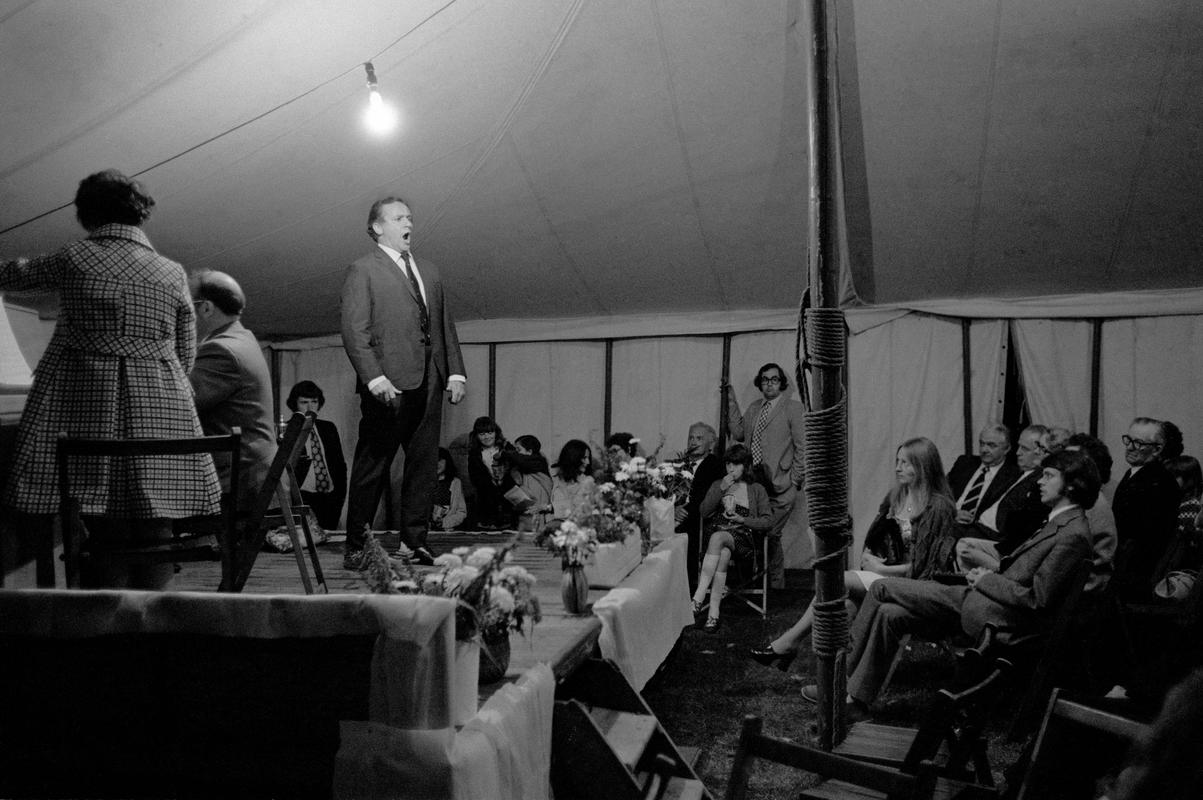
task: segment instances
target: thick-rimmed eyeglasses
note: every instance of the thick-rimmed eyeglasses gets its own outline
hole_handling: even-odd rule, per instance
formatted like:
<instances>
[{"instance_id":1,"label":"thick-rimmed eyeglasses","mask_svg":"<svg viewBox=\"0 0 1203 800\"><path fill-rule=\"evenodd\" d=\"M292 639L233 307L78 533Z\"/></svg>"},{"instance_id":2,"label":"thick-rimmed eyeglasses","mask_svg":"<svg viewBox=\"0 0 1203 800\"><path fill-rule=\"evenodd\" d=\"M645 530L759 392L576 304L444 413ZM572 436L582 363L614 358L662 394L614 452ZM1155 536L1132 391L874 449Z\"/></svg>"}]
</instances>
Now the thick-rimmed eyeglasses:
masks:
<instances>
[{"instance_id":1,"label":"thick-rimmed eyeglasses","mask_svg":"<svg viewBox=\"0 0 1203 800\"><path fill-rule=\"evenodd\" d=\"M783 379L779 376L765 376L761 378L761 383L773 383L780 384Z\"/></svg>"},{"instance_id":2,"label":"thick-rimmed eyeglasses","mask_svg":"<svg viewBox=\"0 0 1203 800\"><path fill-rule=\"evenodd\" d=\"M1158 442L1148 441L1137 439L1127 435L1120 436L1122 442L1125 447L1133 447L1139 449L1143 449L1156 446L1159 444Z\"/></svg>"}]
</instances>

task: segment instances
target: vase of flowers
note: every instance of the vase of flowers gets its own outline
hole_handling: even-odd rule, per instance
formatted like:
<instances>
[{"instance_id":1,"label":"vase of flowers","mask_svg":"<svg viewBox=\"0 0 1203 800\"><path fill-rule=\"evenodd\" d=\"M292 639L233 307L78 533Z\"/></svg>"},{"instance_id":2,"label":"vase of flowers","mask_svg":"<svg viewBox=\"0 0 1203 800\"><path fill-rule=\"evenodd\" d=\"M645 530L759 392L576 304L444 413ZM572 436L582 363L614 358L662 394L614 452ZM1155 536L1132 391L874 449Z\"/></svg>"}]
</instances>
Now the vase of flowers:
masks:
<instances>
[{"instance_id":1,"label":"vase of flowers","mask_svg":"<svg viewBox=\"0 0 1203 800\"><path fill-rule=\"evenodd\" d=\"M513 544L503 547L458 548L435 559L435 571L418 572L406 557L391 558L369 532L366 541L363 575L370 589L377 593L424 594L456 599L456 697L452 699L458 710L456 724L462 724L476 712L477 684L499 681L490 670L499 670L502 677L508 668L510 630L525 634L528 621L531 628L541 619L541 608L533 593L534 577L524 568L511 562Z\"/></svg>"},{"instance_id":2,"label":"vase of flowers","mask_svg":"<svg viewBox=\"0 0 1203 800\"><path fill-rule=\"evenodd\" d=\"M585 575L585 564L598 547L598 534L595 528L579 524L571 518L547 527L536 538L537 544L560 556L563 569L561 583L562 599L566 613L574 615L586 613L589 583ZM573 516L585 513L583 509L577 509Z\"/></svg>"}]
</instances>

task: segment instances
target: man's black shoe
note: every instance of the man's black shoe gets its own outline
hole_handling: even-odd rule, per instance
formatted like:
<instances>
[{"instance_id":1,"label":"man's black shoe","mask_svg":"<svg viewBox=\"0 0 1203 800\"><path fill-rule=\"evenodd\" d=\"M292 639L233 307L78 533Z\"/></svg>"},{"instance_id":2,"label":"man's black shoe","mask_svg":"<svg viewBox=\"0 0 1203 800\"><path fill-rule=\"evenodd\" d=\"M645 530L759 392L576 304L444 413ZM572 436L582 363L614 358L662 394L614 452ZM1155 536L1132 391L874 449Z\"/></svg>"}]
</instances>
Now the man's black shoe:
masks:
<instances>
[{"instance_id":1,"label":"man's black shoe","mask_svg":"<svg viewBox=\"0 0 1203 800\"><path fill-rule=\"evenodd\" d=\"M349 551L345 553L343 561L343 570L359 571L363 569L365 559L363 551Z\"/></svg>"},{"instance_id":2,"label":"man's black shoe","mask_svg":"<svg viewBox=\"0 0 1203 800\"><path fill-rule=\"evenodd\" d=\"M435 555L427 546L420 546L413 549L411 560L414 563L424 566L434 566Z\"/></svg>"}]
</instances>

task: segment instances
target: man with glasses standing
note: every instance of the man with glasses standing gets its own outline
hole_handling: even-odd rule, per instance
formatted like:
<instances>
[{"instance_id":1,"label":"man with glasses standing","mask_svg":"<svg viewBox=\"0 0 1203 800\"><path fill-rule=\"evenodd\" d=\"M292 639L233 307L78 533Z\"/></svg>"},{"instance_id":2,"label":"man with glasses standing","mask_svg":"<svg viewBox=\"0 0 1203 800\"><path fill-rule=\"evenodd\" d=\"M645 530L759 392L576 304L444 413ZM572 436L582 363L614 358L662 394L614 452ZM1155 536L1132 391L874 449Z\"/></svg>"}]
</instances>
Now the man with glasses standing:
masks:
<instances>
[{"instance_id":1,"label":"man with glasses standing","mask_svg":"<svg viewBox=\"0 0 1203 800\"><path fill-rule=\"evenodd\" d=\"M1163 421L1139 416L1131 422L1128 434L1120 437L1125 449L1125 459L1129 467L1117 486L1112 504L1119 541L1119 554L1116 560L1116 573L1113 579L1121 596L1127 599L1147 599L1151 594L1154 571L1175 531L1180 492L1175 481L1162 464L1161 455L1166 441Z\"/></svg>"},{"instance_id":2,"label":"man with glasses standing","mask_svg":"<svg viewBox=\"0 0 1203 800\"><path fill-rule=\"evenodd\" d=\"M732 440L742 442L750 449L754 465L763 463L772 486L768 488L773 516L773 527L769 530L770 548L769 578L773 588L784 588L784 561L780 541L782 533L804 481L804 417L801 403L784 395L790 384L779 364L767 363L760 368L754 382L763 397L752 402L745 413L741 414L733 387L727 386L729 433Z\"/></svg>"}]
</instances>

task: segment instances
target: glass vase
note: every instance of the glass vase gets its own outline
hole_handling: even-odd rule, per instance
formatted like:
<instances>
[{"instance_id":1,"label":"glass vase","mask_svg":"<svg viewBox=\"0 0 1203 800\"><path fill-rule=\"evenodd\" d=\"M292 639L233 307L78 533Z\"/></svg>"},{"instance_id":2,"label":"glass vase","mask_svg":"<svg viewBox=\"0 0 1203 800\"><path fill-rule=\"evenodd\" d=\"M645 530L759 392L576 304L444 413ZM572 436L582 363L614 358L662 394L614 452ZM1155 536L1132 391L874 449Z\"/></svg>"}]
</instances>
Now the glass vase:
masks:
<instances>
[{"instance_id":1,"label":"glass vase","mask_svg":"<svg viewBox=\"0 0 1203 800\"><path fill-rule=\"evenodd\" d=\"M584 566L580 564L564 564L561 583L562 600L566 614L580 615L585 613L588 605L588 598L589 584L585 574Z\"/></svg>"}]
</instances>

